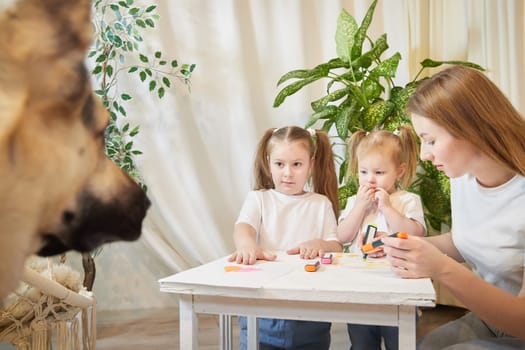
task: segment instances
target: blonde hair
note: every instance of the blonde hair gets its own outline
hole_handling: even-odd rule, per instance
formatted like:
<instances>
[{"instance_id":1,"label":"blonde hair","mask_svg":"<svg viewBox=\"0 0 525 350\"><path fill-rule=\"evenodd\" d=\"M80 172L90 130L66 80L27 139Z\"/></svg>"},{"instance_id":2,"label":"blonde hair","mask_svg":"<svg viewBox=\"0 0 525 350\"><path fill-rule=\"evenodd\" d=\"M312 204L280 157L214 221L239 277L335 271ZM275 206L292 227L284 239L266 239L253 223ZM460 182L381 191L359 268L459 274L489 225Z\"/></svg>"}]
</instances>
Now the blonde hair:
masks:
<instances>
[{"instance_id":1,"label":"blonde hair","mask_svg":"<svg viewBox=\"0 0 525 350\"><path fill-rule=\"evenodd\" d=\"M409 187L413 180L416 173L419 154L419 150L417 142L417 138L412 127L407 124L399 127L397 131L393 132L386 130L377 130L370 132L359 130L353 133L349 140L348 144L349 160L348 173L356 179L358 179L358 158L371 152L379 152L390 156L394 164L398 167L404 164L405 170L397 184L399 189L405 189Z\"/></svg>"},{"instance_id":2,"label":"blonde hair","mask_svg":"<svg viewBox=\"0 0 525 350\"><path fill-rule=\"evenodd\" d=\"M453 66L438 73L421 83L409 100L408 105L408 113L431 119L454 137L467 140L482 152L512 171L525 175L525 121L498 87L493 83L480 71L462 66Z\"/></svg>"},{"instance_id":3,"label":"blonde hair","mask_svg":"<svg viewBox=\"0 0 525 350\"><path fill-rule=\"evenodd\" d=\"M307 129L296 126L289 126L276 129L269 129L265 132L258 145L254 163L254 190L267 189L271 189L275 188L271 174L269 162L269 157L275 144L281 142L300 142L309 153L310 157L313 158L312 183L313 191L328 197L332 204L336 218L339 214L338 186L333 154L331 144L328 136L325 132L318 130L312 130L313 137Z\"/></svg>"}]
</instances>

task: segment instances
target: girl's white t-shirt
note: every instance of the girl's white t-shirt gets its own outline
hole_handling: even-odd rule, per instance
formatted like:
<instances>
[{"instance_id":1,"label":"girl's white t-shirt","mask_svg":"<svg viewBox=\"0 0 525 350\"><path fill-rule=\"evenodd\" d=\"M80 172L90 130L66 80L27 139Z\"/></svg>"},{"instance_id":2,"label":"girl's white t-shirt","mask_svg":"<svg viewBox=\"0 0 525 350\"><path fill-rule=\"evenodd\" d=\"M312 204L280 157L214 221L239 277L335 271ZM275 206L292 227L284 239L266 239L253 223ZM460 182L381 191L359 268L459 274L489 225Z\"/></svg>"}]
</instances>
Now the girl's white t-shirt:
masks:
<instances>
[{"instance_id":1,"label":"girl's white t-shirt","mask_svg":"<svg viewBox=\"0 0 525 350\"><path fill-rule=\"evenodd\" d=\"M253 191L249 192L238 217L236 223L246 223L252 226L257 233L257 243L262 249L271 251L286 250L294 248L302 242L313 239L337 240L337 221L330 201L326 196L313 192L307 192L301 195L287 195L274 190L275 189Z\"/></svg>"},{"instance_id":2,"label":"girl's white t-shirt","mask_svg":"<svg viewBox=\"0 0 525 350\"><path fill-rule=\"evenodd\" d=\"M424 214L421 200L418 195L404 190L398 190L390 195L390 201L393 208L406 217L417 221L422 224L426 232L426 227L424 218ZM370 211L364 219L361 228L361 233L365 233L368 225L372 224L377 227L377 231L389 233L393 233L385 217L380 210L377 209ZM354 206L356 199L356 195L349 197L345 208L339 217L339 222L344 220ZM349 252L354 253L362 253L355 239L353 240L349 248ZM343 242L343 244L349 243L351 242Z\"/></svg>"},{"instance_id":3,"label":"girl's white t-shirt","mask_svg":"<svg viewBox=\"0 0 525 350\"><path fill-rule=\"evenodd\" d=\"M482 187L472 175L468 174L451 180L452 238L455 245L465 260L478 275L488 282L514 295L518 294L522 286L525 264L525 180L523 176L517 175L503 185L492 188Z\"/></svg>"}]
</instances>

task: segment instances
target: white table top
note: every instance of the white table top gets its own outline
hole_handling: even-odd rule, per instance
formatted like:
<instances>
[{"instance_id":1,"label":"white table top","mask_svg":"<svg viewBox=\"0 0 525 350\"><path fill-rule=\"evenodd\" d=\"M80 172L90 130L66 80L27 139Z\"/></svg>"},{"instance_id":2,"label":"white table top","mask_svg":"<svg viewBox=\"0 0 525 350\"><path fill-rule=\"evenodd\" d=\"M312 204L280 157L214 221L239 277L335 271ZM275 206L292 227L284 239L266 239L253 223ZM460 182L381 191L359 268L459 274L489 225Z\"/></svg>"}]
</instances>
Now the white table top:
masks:
<instances>
[{"instance_id":1,"label":"white table top","mask_svg":"<svg viewBox=\"0 0 525 350\"><path fill-rule=\"evenodd\" d=\"M329 265L322 264L316 272L305 272L304 265L309 261L300 259L297 255L290 255L280 252L276 261L258 261L253 265L241 265L228 262L226 257L208 263L159 280L161 291L182 294L215 295L242 298L253 298L279 300L296 300L321 302L427 306L435 306L436 294L430 279L402 279L391 272L387 261L383 259L369 259L364 262L359 254L335 253L333 264Z\"/></svg>"}]
</instances>

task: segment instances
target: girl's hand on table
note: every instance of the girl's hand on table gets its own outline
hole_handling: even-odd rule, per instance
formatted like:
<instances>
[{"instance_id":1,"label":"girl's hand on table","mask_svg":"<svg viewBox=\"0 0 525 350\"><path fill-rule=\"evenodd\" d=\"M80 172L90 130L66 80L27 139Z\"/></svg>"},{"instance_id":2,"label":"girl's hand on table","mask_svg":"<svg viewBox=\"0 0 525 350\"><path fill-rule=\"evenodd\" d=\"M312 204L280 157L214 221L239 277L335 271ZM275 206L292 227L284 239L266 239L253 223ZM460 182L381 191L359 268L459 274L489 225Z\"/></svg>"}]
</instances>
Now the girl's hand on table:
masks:
<instances>
[{"instance_id":1,"label":"girl's hand on table","mask_svg":"<svg viewBox=\"0 0 525 350\"><path fill-rule=\"evenodd\" d=\"M255 264L256 260L264 260L271 261L275 260L277 256L275 254L269 253L256 246L244 247L237 249L237 251L232 254L228 259L229 262L235 262L239 264L251 265Z\"/></svg>"}]
</instances>

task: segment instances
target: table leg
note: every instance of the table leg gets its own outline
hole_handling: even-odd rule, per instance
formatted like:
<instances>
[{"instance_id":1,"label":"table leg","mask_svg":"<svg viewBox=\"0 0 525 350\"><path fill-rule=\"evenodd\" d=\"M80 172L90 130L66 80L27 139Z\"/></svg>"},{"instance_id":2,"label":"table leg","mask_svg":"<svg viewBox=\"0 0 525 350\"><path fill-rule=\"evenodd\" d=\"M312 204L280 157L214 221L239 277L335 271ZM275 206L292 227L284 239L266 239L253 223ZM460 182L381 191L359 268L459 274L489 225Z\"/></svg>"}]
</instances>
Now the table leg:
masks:
<instances>
[{"instance_id":1,"label":"table leg","mask_svg":"<svg viewBox=\"0 0 525 350\"><path fill-rule=\"evenodd\" d=\"M193 307L193 296L188 294L181 294L179 299L180 317L180 349L198 350L198 319Z\"/></svg>"},{"instance_id":2,"label":"table leg","mask_svg":"<svg viewBox=\"0 0 525 350\"><path fill-rule=\"evenodd\" d=\"M232 336L232 332L231 315L223 314L219 314L219 318L220 342L221 345L220 350L233 350Z\"/></svg>"},{"instance_id":3,"label":"table leg","mask_svg":"<svg viewBox=\"0 0 525 350\"><path fill-rule=\"evenodd\" d=\"M399 349L416 349L416 313L417 311L415 306L406 306L401 305L399 308Z\"/></svg>"},{"instance_id":4,"label":"table leg","mask_svg":"<svg viewBox=\"0 0 525 350\"><path fill-rule=\"evenodd\" d=\"M247 349L250 350L258 350L259 348L259 334L257 318L253 316L247 316Z\"/></svg>"}]
</instances>

